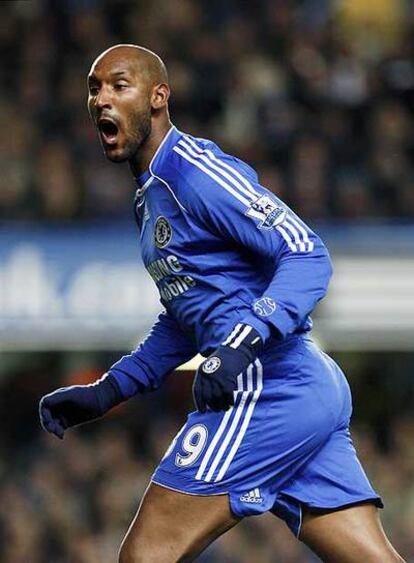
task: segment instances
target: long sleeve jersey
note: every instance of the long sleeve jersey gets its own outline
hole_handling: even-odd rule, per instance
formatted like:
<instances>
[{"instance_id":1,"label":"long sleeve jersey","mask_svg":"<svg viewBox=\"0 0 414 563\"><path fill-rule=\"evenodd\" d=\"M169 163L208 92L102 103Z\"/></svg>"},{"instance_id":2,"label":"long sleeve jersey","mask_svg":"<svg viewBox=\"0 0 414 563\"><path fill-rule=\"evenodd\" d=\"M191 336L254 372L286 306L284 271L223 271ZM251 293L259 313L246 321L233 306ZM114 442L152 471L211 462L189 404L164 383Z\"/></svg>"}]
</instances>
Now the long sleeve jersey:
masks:
<instances>
[{"instance_id":1,"label":"long sleeve jersey","mask_svg":"<svg viewBox=\"0 0 414 563\"><path fill-rule=\"evenodd\" d=\"M199 352L206 356L225 340L236 324L241 322L254 326L268 346L277 346L292 335L307 332L312 328L310 314L318 301L325 295L332 271L329 255L321 240L289 207L259 183L256 172L244 162L223 152L214 142L185 134L172 127L163 140L145 173L137 179L138 187L134 204L144 265L156 284L165 310L159 317L149 335L138 348L115 364L110 371L117 379L125 396L157 388L172 370Z\"/></svg>"}]
</instances>

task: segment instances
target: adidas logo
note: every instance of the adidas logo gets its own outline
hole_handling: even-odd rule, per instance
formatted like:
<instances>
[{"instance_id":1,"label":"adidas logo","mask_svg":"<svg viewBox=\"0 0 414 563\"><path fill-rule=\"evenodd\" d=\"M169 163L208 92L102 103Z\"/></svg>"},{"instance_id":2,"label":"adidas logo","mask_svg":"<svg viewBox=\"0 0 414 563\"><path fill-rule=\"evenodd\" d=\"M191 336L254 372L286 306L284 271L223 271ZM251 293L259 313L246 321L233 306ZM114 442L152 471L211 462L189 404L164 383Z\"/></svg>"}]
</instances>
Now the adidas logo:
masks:
<instances>
[{"instance_id":1,"label":"adidas logo","mask_svg":"<svg viewBox=\"0 0 414 563\"><path fill-rule=\"evenodd\" d=\"M260 495L260 493L259 488L255 488L255 489L250 491L244 495L240 497L241 502L252 503L262 503L263 499Z\"/></svg>"}]
</instances>

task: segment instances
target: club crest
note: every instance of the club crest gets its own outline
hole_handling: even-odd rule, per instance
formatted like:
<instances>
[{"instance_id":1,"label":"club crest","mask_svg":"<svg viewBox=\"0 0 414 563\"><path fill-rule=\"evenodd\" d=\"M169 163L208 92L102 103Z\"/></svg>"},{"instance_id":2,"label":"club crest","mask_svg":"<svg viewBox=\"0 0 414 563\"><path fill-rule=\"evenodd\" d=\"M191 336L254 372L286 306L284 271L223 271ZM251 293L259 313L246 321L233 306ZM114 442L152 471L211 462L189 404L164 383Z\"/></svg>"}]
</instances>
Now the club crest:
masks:
<instances>
[{"instance_id":1,"label":"club crest","mask_svg":"<svg viewBox=\"0 0 414 563\"><path fill-rule=\"evenodd\" d=\"M221 362L220 358L214 356L210 358L203 362L202 367L202 371L208 374L214 373L220 366Z\"/></svg>"},{"instance_id":2,"label":"club crest","mask_svg":"<svg viewBox=\"0 0 414 563\"><path fill-rule=\"evenodd\" d=\"M159 248L163 248L168 245L171 240L172 236L172 230L171 226L166 218L160 215L155 222L154 231L154 237L155 245Z\"/></svg>"}]
</instances>

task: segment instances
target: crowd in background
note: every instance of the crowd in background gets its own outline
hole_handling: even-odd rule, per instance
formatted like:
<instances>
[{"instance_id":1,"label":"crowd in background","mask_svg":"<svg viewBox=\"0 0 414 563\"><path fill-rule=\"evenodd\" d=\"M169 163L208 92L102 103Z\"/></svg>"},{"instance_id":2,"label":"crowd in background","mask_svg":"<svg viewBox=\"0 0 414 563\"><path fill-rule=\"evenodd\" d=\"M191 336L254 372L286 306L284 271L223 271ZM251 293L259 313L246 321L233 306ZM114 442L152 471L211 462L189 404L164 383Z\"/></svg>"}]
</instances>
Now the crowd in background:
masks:
<instances>
[{"instance_id":1,"label":"crowd in background","mask_svg":"<svg viewBox=\"0 0 414 563\"><path fill-rule=\"evenodd\" d=\"M86 111L86 77L92 61L104 49L119 42L138 43L159 53L168 65L172 91L171 113L174 124L187 132L216 140L225 150L243 158L257 168L262 182L309 221L414 221L414 3L409 0L115 0L4 0L0 6L0 48L3 56L0 71L0 220L64 223L102 219L132 219L131 207L134 185L126 166L115 166L106 161ZM60 363L66 354L55 354L56 364L42 363L35 354L17 355L24 368L15 371L4 353L0 365L0 411L2 415L0 458L0 563L114 563L119 545L152 472L190 407L190 378L178 378L160 394L132 400L102 421L70 432L62 442L40 431L36 405L40 396L61 384L91 382L111 361L102 361L101 369L89 374L72 373L69 381ZM360 369L353 379L356 404L354 432L360 455L374 484L384 498L383 521L391 539L409 563L414 563L414 433L412 367L400 364L395 355L386 374L380 360L375 369ZM198 560L207 563L311 563L317 561L276 518L268 515L247 520L223 537Z\"/></svg>"},{"instance_id":2,"label":"crowd in background","mask_svg":"<svg viewBox=\"0 0 414 563\"><path fill-rule=\"evenodd\" d=\"M126 167L106 163L86 111L86 77L92 61L104 49L119 42L138 43L158 52L167 62L172 90L171 111L174 123L183 130L218 141L226 150L247 160L258 169L262 183L286 200L300 214L309 220L414 219L413 125L414 91L414 4L408 0L382 0L361 2L357 0L225 0L105 0L18 0L2 2L0 29L1 68L0 117L2 124L0 139L0 217L4 219L60 221L127 217L134 185Z\"/></svg>"},{"instance_id":3,"label":"crowd in background","mask_svg":"<svg viewBox=\"0 0 414 563\"><path fill-rule=\"evenodd\" d=\"M42 431L38 422L37 405L40 396L58 386L95 380L111 358L101 355L93 362L77 357L55 353L35 356L4 358L2 363L11 362L1 380L0 408L2 413L2 436L0 450L0 563L115 563L118 547L140 501L152 473L191 407L191 373L178 373L171 376L161 391L135 398L111 411L104 419L67 432L63 441ZM372 482L384 499L386 507L382 514L383 523L391 539L408 563L414 563L414 538L412 525L414 517L414 419L412 411L414 384L411 377L413 358L397 359L392 355L349 356L336 357L349 373L355 399L354 436L360 457ZM205 563L313 563L319 560L296 540L283 522L269 514L245 520L196 560ZM84 367L73 369L73 362Z\"/></svg>"}]
</instances>

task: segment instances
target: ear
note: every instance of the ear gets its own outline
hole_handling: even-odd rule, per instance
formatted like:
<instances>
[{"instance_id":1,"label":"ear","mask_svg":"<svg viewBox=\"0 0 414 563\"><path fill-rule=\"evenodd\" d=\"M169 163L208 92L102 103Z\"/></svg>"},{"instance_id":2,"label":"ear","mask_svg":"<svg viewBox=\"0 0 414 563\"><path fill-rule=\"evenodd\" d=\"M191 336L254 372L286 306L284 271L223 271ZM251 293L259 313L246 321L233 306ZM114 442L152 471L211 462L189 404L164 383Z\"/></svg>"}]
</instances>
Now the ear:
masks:
<instances>
[{"instance_id":1,"label":"ear","mask_svg":"<svg viewBox=\"0 0 414 563\"><path fill-rule=\"evenodd\" d=\"M161 109L167 105L170 94L170 89L168 84L163 83L153 87L151 99L151 105L153 109Z\"/></svg>"}]
</instances>

